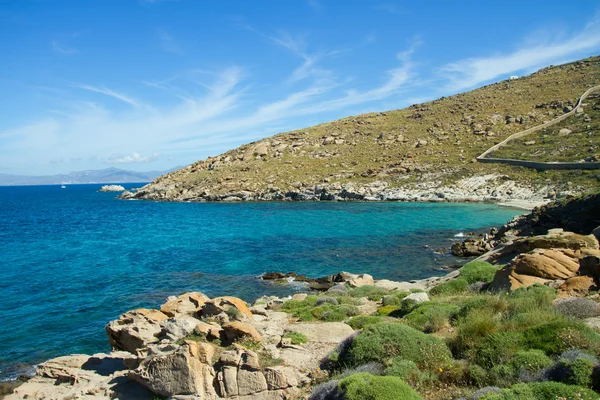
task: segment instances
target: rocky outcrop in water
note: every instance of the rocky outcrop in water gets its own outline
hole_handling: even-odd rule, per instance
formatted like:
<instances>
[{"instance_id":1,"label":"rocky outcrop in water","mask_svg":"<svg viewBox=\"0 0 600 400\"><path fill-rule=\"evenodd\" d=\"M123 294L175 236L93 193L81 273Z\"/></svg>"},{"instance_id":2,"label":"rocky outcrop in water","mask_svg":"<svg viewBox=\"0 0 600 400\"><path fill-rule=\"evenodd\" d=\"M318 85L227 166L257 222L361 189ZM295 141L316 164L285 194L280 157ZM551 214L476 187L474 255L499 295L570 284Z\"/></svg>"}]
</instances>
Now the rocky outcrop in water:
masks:
<instances>
[{"instance_id":1,"label":"rocky outcrop in water","mask_svg":"<svg viewBox=\"0 0 600 400\"><path fill-rule=\"evenodd\" d=\"M119 185L104 185L97 191L102 192L123 192L126 190L123 186Z\"/></svg>"}]
</instances>

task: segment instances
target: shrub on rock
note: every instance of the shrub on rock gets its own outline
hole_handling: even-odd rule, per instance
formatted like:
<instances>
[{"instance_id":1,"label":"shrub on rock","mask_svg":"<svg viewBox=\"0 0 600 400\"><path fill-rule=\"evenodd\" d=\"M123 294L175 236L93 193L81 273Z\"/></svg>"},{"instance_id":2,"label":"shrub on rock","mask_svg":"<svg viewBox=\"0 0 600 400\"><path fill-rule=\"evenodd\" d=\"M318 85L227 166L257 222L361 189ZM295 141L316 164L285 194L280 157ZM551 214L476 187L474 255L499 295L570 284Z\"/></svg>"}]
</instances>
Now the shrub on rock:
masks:
<instances>
[{"instance_id":1,"label":"shrub on rock","mask_svg":"<svg viewBox=\"0 0 600 400\"><path fill-rule=\"evenodd\" d=\"M354 338L347 352L341 362L350 365L360 365L372 361L380 361L389 360L398 357L414 362L420 368L424 370L435 370L450 361L451 357L450 351L443 341L433 336L425 334L407 325L396 323L382 323L367 327L363 332Z\"/></svg>"},{"instance_id":2,"label":"shrub on rock","mask_svg":"<svg viewBox=\"0 0 600 400\"><path fill-rule=\"evenodd\" d=\"M496 272L499 270L499 267L483 261L471 261L460 268L460 277L466 280L468 284L472 284L478 282L484 282L488 283L492 281Z\"/></svg>"},{"instance_id":3,"label":"shrub on rock","mask_svg":"<svg viewBox=\"0 0 600 400\"><path fill-rule=\"evenodd\" d=\"M555 400L559 399L564 400L597 400L599 395L590 389L578 386L564 384L557 382L538 382L534 383L525 383L517 384L509 388L503 390L502 393L489 393L477 399L479 400Z\"/></svg>"},{"instance_id":4,"label":"shrub on rock","mask_svg":"<svg viewBox=\"0 0 600 400\"><path fill-rule=\"evenodd\" d=\"M356 330L363 329L368 326L371 325L383 322L384 321L382 317L376 316L359 315L352 318L346 323Z\"/></svg>"},{"instance_id":5,"label":"shrub on rock","mask_svg":"<svg viewBox=\"0 0 600 400\"><path fill-rule=\"evenodd\" d=\"M468 288L469 284L466 279L459 277L459 278L451 280L436 286L431 289L430 293L433 295L450 295L459 294L465 292Z\"/></svg>"},{"instance_id":6,"label":"shrub on rock","mask_svg":"<svg viewBox=\"0 0 600 400\"><path fill-rule=\"evenodd\" d=\"M394 376L376 376L365 373L357 373L341 380L338 386L338 390L341 395L340 398L344 400L422 400L422 397L407 384L400 379Z\"/></svg>"},{"instance_id":7,"label":"shrub on rock","mask_svg":"<svg viewBox=\"0 0 600 400\"><path fill-rule=\"evenodd\" d=\"M524 330L525 344L528 348L543 350L547 355L558 355L567 350L572 349L579 349L596 354L600 349L600 335L582 323L561 318L557 318L546 323L536 325Z\"/></svg>"}]
</instances>

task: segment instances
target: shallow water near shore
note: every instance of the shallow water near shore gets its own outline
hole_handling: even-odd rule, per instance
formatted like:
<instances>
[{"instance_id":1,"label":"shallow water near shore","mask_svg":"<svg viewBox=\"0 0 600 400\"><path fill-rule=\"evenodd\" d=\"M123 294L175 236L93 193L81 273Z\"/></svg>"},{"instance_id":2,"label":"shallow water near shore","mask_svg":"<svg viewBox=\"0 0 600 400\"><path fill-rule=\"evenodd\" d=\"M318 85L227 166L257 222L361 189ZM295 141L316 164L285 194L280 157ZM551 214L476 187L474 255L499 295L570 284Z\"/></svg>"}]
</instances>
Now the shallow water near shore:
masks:
<instances>
[{"instance_id":1,"label":"shallow water near shore","mask_svg":"<svg viewBox=\"0 0 600 400\"><path fill-rule=\"evenodd\" d=\"M98 193L99 185L73 185L63 189L58 186L0 187L0 301L3 321L0 325L0 380L23 373L22 363L35 363L59 355L109 351L104 326L121 313L139 307L158 307L168 296L190 291L201 291L210 296L231 295L250 301L264 294L286 295L303 287L262 283L257 277L267 271L291 271L314 277L345 271L371 274L377 279L408 280L443 274L441 266L465 261L450 256L449 249L459 232L481 231L502 224L524 211L487 204L430 203L164 203L116 200L115 193ZM140 184L125 184L126 189Z\"/></svg>"}]
</instances>

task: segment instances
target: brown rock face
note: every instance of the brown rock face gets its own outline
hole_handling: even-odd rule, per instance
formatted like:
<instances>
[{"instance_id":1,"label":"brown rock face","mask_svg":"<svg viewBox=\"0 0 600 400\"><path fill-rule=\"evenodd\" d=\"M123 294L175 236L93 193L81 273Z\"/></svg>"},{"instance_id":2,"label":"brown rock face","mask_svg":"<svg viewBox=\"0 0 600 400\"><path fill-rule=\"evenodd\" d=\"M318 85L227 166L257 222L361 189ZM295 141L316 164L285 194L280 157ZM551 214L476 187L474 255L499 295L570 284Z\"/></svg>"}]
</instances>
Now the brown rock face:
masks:
<instances>
[{"instance_id":1,"label":"brown rock face","mask_svg":"<svg viewBox=\"0 0 600 400\"><path fill-rule=\"evenodd\" d=\"M215 374L214 370L211 365L203 364L200 359L206 355L205 348L199 350L199 346L206 346L197 342L187 341L184 345L173 352L148 358L141 364L139 368L129 373L129 378L139 382L161 396L170 397L177 395L194 395L202 399L216 397L212 384Z\"/></svg>"},{"instance_id":2,"label":"brown rock face","mask_svg":"<svg viewBox=\"0 0 600 400\"><path fill-rule=\"evenodd\" d=\"M231 342L240 339L244 339L246 338L251 339L257 342L261 342L262 338L258 331L253 327L244 323L236 321L237 322L232 322L223 326L223 334L227 340Z\"/></svg>"},{"instance_id":3,"label":"brown rock face","mask_svg":"<svg viewBox=\"0 0 600 400\"><path fill-rule=\"evenodd\" d=\"M225 296L223 297L218 297L206 302L202 307L201 313L205 316L211 316L220 314L228 311L232 307L237 309L241 313L243 317L252 320L254 319L250 310L244 301L238 298L229 296Z\"/></svg>"},{"instance_id":4,"label":"brown rock face","mask_svg":"<svg viewBox=\"0 0 600 400\"><path fill-rule=\"evenodd\" d=\"M111 322L106 326L106 330L109 340L110 345L115 349L128 351L135 354L138 349L145 347L149 344L159 342L157 335L162 331L161 323L169 318L168 316L157 310L149 309L136 309L121 315L119 319Z\"/></svg>"},{"instance_id":5,"label":"brown rock face","mask_svg":"<svg viewBox=\"0 0 600 400\"><path fill-rule=\"evenodd\" d=\"M587 296L590 290L595 290L597 287L595 282L593 278L589 276L578 276L567 279L558 289L558 297L582 297Z\"/></svg>"},{"instance_id":6,"label":"brown rock face","mask_svg":"<svg viewBox=\"0 0 600 400\"><path fill-rule=\"evenodd\" d=\"M174 318L178 318L186 316L195 316L198 309L201 308L204 303L210 300L210 298L200 292L192 292L190 293L186 293L173 300L171 300L161 306L160 311L170 317Z\"/></svg>"}]
</instances>

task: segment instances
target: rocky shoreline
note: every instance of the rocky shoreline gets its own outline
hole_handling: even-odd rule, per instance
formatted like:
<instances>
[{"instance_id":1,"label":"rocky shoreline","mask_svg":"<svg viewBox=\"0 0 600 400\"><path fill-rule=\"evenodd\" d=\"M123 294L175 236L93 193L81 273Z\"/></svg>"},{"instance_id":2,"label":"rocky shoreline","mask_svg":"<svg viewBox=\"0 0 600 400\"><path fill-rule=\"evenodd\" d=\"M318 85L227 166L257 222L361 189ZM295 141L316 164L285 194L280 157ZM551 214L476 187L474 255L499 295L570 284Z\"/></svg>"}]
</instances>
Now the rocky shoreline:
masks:
<instances>
[{"instance_id":1,"label":"rocky shoreline","mask_svg":"<svg viewBox=\"0 0 600 400\"><path fill-rule=\"evenodd\" d=\"M457 329L448 322L438 322L439 316L421 326L427 307L448 310L458 306L438 302L451 294L511 293L534 285L546 287L556 295L556 308L575 299L585 299L595 306L593 313L580 316L583 323L595 329L600 327L600 307L596 304L600 285L600 193L539 208L530 214L518 217L480 239L486 251L472 262L444 276L406 282L374 279L371 275L343 273L313 279L287 273L273 272L264 275L263 279L284 284L292 280L306 283L308 291L284 298L264 296L249 304L237 298L228 296L210 298L197 291L170 298L158 309L140 309L129 311L107 325L106 332L113 351L107 354L83 355L79 354L55 358L37 366L36 375L22 384L12 383L3 389L12 393L5 396L6 400L29 398L128 399L168 398L181 400L228 399L244 400L335 399L340 378L332 377L336 370L330 366L361 333L371 318L378 323L396 326L408 324L444 337L453 337ZM427 399L443 399L447 384L440 384ZM458 380L453 388L476 398L476 393ZM448 379L441 365L436 379ZM397 324L398 318L406 320L405 324ZM321 396L324 391L334 397ZM415 312L415 319L408 319Z\"/></svg>"},{"instance_id":2,"label":"rocky shoreline","mask_svg":"<svg viewBox=\"0 0 600 400\"><path fill-rule=\"evenodd\" d=\"M184 188L175 183L164 183L156 181L133 192L125 191L119 198L129 200L133 199L163 201L192 202L226 202L271 201L356 201L425 202L474 202L497 203L507 206L530 210L556 199L578 194L572 191L561 191L551 185L534 189L530 187L518 184L505 176L496 174L487 174L461 179L457 183L447 185L440 182L430 181L404 187L391 187L387 181L376 181L368 184L350 183L326 183L315 186L307 186L299 182L294 189L283 191L273 187L266 192L256 191L244 191L230 192L218 190L219 194L198 188Z\"/></svg>"}]
</instances>

